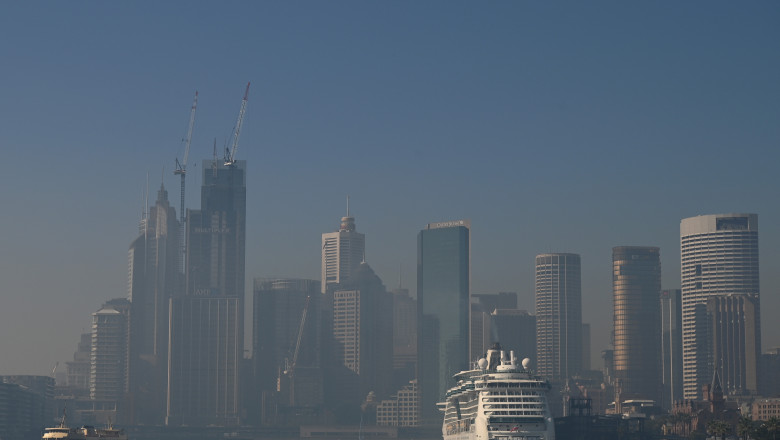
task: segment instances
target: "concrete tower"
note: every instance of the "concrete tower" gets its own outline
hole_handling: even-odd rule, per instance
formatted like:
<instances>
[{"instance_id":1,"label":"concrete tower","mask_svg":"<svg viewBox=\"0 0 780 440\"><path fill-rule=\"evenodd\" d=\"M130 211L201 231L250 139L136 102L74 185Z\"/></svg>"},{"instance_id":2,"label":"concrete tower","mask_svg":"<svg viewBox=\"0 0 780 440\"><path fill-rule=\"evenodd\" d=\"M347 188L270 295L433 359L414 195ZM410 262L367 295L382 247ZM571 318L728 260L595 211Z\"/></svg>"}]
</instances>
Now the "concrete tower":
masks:
<instances>
[{"instance_id":1,"label":"concrete tower","mask_svg":"<svg viewBox=\"0 0 780 440\"><path fill-rule=\"evenodd\" d=\"M339 231L322 234L322 255L321 288L323 294L335 285L348 283L364 260L365 254L365 235L356 231L355 220L349 213L349 201L347 207L347 216L342 217Z\"/></svg>"},{"instance_id":2,"label":"concrete tower","mask_svg":"<svg viewBox=\"0 0 780 440\"><path fill-rule=\"evenodd\" d=\"M582 354L582 343L581 332L582 328L581 305L581 273L580 258L579 254L561 253L550 253L536 255L535 276L537 355L537 369L540 374L554 381L564 380L581 372Z\"/></svg>"},{"instance_id":3,"label":"concrete tower","mask_svg":"<svg viewBox=\"0 0 780 440\"><path fill-rule=\"evenodd\" d=\"M755 296L757 325L760 329L759 296L758 218L756 214L718 214L700 216L683 219L680 225L681 247L682 310L683 332L683 383L685 399L699 399L701 387L713 377L713 366L712 342L709 337L710 325L706 308L708 297L721 294L750 294Z\"/></svg>"},{"instance_id":4,"label":"concrete tower","mask_svg":"<svg viewBox=\"0 0 780 440\"><path fill-rule=\"evenodd\" d=\"M660 348L661 320L658 300L661 289L661 268L659 247L647 247L622 246L613 248L613 268L614 370L622 398L632 398L660 400L661 382L661 363Z\"/></svg>"}]
</instances>

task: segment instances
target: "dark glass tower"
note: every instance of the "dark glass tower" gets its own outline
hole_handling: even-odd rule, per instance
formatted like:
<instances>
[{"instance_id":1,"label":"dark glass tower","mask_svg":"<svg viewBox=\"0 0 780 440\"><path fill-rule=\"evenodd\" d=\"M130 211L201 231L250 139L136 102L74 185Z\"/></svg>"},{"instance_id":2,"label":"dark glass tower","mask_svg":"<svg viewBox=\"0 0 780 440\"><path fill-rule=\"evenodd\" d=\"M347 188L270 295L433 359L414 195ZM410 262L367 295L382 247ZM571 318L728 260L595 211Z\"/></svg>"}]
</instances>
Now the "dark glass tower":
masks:
<instances>
[{"instance_id":1,"label":"dark glass tower","mask_svg":"<svg viewBox=\"0 0 780 440\"><path fill-rule=\"evenodd\" d=\"M185 295L172 298L170 308L170 340L168 370L167 424L196 426L211 425L237 425L239 421L239 368L243 358L243 309L245 266L245 238L246 208L245 161L237 161L230 165L208 160L203 162L203 177L201 191L201 210L188 210Z\"/></svg>"},{"instance_id":2,"label":"dark glass tower","mask_svg":"<svg viewBox=\"0 0 780 440\"><path fill-rule=\"evenodd\" d=\"M441 420L441 414L435 405L444 395L453 375L469 367L470 244L470 222L465 220L429 224L418 235L417 293L418 299L418 379L420 390L421 416L423 423L435 423Z\"/></svg>"},{"instance_id":3,"label":"dark glass tower","mask_svg":"<svg viewBox=\"0 0 780 440\"><path fill-rule=\"evenodd\" d=\"M647 247L623 246L613 248L613 305L614 327L614 370L621 398L635 398L660 400L661 361L660 350L661 320L658 300L661 289L661 268L659 247Z\"/></svg>"}]
</instances>

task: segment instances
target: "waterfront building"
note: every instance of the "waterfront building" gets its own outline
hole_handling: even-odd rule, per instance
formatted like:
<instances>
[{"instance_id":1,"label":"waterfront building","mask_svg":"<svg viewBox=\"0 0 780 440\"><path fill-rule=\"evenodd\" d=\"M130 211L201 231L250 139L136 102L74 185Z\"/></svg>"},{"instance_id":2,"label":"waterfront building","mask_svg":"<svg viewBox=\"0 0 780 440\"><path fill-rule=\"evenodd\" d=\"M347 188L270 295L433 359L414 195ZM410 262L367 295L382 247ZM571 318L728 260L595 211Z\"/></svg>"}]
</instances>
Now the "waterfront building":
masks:
<instances>
[{"instance_id":1,"label":"waterfront building","mask_svg":"<svg viewBox=\"0 0 780 440\"><path fill-rule=\"evenodd\" d=\"M648 399L656 402L660 401L661 381L661 320L658 300L661 289L661 268L659 247L620 246L613 248L613 271L614 371L621 397L625 399Z\"/></svg>"},{"instance_id":2,"label":"waterfront building","mask_svg":"<svg viewBox=\"0 0 780 440\"><path fill-rule=\"evenodd\" d=\"M246 161L236 161L228 165L216 160L205 160L202 165L201 210L188 210L186 229L186 269L185 294L170 299L168 381L166 408L166 425L203 426L207 425L234 426L239 424L240 407L239 402L240 366L243 359L243 308L245 267L246 189Z\"/></svg>"},{"instance_id":3,"label":"waterfront building","mask_svg":"<svg viewBox=\"0 0 780 440\"><path fill-rule=\"evenodd\" d=\"M417 331L418 365L418 384L420 396L420 416L423 423L441 423L441 414L436 405L444 396L454 374L469 368L470 280L470 222L466 220L453 221L428 224L418 235L417 305L418 323Z\"/></svg>"},{"instance_id":4,"label":"waterfront building","mask_svg":"<svg viewBox=\"0 0 780 440\"><path fill-rule=\"evenodd\" d=\"M750 294L756 296L756 322L760 329L758 226L757 214L718 214L685 218L680 223L681 255L683 353L683 386L685 399L699 400L701 387L708 383L713 374L712 367L713 363L712 344L709 335L712 327L708 320L706 306L709 296L724 294Z\"/></svg>"},{"instance_id":5,"label":"waterfront building","mask_svg":"<svg viewBox=\"0 0 780 440\"><path fill-rule=\"evenodd\" d=\"M662 393L661 406L668 411L672 408L675 402L683 399L683 389L682 340L682 322L681 289L662 290L660 299L661 321L662 334L661 343L662 378Z\"/></svg>"},{"instance_id":6,"label":"waterfront building","mask_svg":"<svg viewBox=\"0 0 780 440\"><path fill-rule=\"evenodd\" d=\"M581 276L580 255L567 253L550 253L537 255L535 261L535 281L537 350L536 354L537 372L552 381L562 381L581 372L582 364L582 345Z\"/></svg>"},{"instance_id":7,"label":"waterfront building","mask_svg":"<svg viewBox=\"0 0 780 440\"><path fill-rule=\"evenodd\" d=\"M347 216L341 218L341 224L338 231L322 234L322 247L321 288L322 294L340 284L347 284L354 275L365 256L365 235L357 232L354 217L349 215L349 207L347 207Z\"/></svg>"},{"instance_id":8,"label":"waterfront building","mask_svg":"<svg viewBox=\"0 0 780 440\"><path fill-rule=\"evenodd\" d=\"M758 302L756 296L743 294L722 294L710 296L707 301L707 310L708 318L712 325L712 352L714 363L720 377L724 393L732 395L756 394L758 390L758 364L760 353L760 333L757 323Z\"/></svg>"}]
</instances>

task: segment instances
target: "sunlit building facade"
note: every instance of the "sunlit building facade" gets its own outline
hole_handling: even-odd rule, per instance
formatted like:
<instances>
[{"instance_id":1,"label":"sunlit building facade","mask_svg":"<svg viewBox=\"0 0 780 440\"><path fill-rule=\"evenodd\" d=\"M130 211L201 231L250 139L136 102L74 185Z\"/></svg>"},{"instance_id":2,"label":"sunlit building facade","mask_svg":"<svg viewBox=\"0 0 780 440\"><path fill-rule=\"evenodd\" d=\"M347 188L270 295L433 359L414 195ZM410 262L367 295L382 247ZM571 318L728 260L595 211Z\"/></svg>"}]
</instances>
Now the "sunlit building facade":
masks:
<instances>
[{"instance_id":1,"label":"sunlit building facade","mask_svg":"<svg viewBox=\"0 0 780 440\"><path fill-rule=\"evenodd\" d=\"M659 401L661 393L661 348L659 342L661 338L661 319L658 301L661 290L661 274L660 251L658 247L619 246L613 248L613 309L614 353L613 364L617 387L623 399L642 399Z\"/></svg>"},{"instance_id":2,"label":"sunlit building facade","mask_svg":"<svg viewBox=\"0 0 780 440\"><path fill-rule=\"evenodd\" d=\"M346 217L342 217L339 231L322 234L322 254L321 287L322 294L338 285L347 285L365 258L365 235L356 231L355 218L348 214Z\"/></svg>"}]
</instances>

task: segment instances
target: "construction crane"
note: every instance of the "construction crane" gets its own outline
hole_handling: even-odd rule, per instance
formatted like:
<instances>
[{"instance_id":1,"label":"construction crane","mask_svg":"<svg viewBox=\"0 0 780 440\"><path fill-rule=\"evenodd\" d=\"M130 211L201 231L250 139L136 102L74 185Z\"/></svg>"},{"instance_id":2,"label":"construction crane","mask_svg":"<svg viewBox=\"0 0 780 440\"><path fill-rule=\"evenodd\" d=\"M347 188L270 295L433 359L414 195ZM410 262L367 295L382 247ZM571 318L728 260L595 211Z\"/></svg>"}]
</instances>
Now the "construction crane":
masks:
<instances>
[{"instance_id":1,"label":"construction crane","mask_svg":"<svg viewBox=\"0 0 780 440\"><path fill-rule=\"evenodd\" d=\"M196 91L193 103L191 108L191 112L186 136L184 140L185 148L183 159L181 163L176 157L176 166L174 170L174 175L181 175L180 201L180 253L180 271L184 273L184 261L186 253L185 232L185 223L186 219L185 210L185 191L186 169L194 124L198 98L198 92Z\"/></svg>"},{"instance_id":2,"label":"construction crane","mask_svg":"<svg viewBox=\"0 0 780 440\"><path fill-rule=\"evenodd\" d=\"M295 405L295 382L294 375L301 344L302 336L304 331L307 314L311 298L309 294L306 298L298 331L297 338L292 360L285 359L285 369L282 371L277 380L277 391L282 392L289 405Z\"/></svg>"},{"instance_id":3,"label":"construction crane","mask_svg":"<svg viewBox=\"0 0 780 440\"><path fill-rule=\"evenodd\" d=\"M233 166L235 163L235 156L239 141L240 133L248 99L248 93L251 82L247 84L245 93L242 102L238 118L233 136L233 142L230 151L226 148L224 160L224 165L229 166Z\"/></svg>"}]
</instances>

